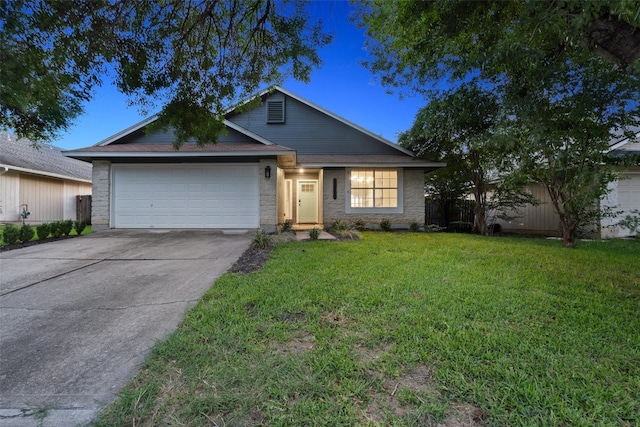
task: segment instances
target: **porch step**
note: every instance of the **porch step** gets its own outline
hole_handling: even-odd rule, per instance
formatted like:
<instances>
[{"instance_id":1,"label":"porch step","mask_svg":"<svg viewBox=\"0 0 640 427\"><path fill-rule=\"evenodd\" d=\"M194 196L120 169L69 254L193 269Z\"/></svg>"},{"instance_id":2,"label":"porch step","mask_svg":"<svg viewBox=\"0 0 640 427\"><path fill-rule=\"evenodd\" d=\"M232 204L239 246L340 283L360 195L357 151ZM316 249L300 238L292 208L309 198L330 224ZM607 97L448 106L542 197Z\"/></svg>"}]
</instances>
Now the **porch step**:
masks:
<instances>
[{"instance_id":1,"label":"porch step","mask_svg":"<svg viewBox=\"0 0 640 427\"><path fill-rule=\"evenodd\" d=\"M310 240L309 230L298 230L300 231L295 231L295 234L298 241L309 240ZM319 236L318 235L318 240L336 240L336 237L327 232L323 230L321 230Z\"/></svg>"}]
</instances>

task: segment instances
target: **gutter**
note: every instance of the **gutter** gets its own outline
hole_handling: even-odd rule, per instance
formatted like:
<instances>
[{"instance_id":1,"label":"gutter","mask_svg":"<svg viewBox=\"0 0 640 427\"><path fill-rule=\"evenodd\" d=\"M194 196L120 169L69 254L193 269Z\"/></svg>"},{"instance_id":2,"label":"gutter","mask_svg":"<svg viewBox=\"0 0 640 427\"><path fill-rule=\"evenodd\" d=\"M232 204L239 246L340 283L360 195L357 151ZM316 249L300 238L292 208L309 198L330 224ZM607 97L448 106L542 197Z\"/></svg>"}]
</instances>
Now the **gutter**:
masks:
<instances>
[{"instance_id":1,"label":"gutter","mask_svg":"<svg viewBox=\"0 0 640 427\"><path fill-rule=\"evenodd\" d=\"M35 175L44 176L61 179L91 184L93 180L89 180L70 176L60 174L52 173L14 166L10 166L4 165L0 165L0 175L7 173L10 169L15 171L27 173ZM1 170L4 169L4 171Z\"/></svg>"},{"instance_id":2,"label":"gutter","mask_svg":"<svg viewBox=\"0 0 640 427\"><path fill-rule=\"evenodd\" d=\"M0 168L4 169L5 170L0 170L0 175L2 175L8 172L9 170L10 169L6 166L1 166Z\"/></svg>"}]
</instances>

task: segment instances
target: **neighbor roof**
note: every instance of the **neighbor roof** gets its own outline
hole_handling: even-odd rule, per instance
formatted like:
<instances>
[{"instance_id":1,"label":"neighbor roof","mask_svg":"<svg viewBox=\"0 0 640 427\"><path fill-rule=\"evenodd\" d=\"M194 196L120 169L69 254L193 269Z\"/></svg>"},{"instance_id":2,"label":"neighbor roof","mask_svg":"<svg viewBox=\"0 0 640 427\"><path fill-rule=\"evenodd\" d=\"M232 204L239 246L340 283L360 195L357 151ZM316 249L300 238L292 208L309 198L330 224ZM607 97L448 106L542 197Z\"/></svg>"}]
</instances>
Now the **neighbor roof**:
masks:
<instances>
[{"instance_id":1,"label":"neighbor roof","mask_svg":"<svg viewBox=\"0 0 640 427\"><path fill-rule=\"evenodd\" d=\"M60 148L46 143L37 144L32 141L23 138L19 139L14 135L6 133L0 133L0 167L58 178L67 179L78 181L91 182L92 176L92 164L69 158L63 155Z\"/></svg>"}]
</instances>

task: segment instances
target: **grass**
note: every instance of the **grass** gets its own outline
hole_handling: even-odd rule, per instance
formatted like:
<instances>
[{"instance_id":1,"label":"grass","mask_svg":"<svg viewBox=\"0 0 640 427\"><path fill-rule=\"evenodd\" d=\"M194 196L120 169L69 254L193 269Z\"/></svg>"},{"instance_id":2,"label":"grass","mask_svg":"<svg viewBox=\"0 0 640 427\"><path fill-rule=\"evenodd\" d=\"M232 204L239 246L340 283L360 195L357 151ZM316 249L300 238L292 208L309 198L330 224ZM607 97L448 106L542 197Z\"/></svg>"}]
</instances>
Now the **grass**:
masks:
<instances>
[{"instance_id":1,"label":"grass","mask_svg":"<svg viewBox=\"0 0 640 427\"><path fill-rule=\"evenodd\" d=\"M176 332L155 346L144 367L95 424L99 426L187 425L191 426L230 425L446 425L505 425L640 426L640 241L583 242L575 251L561 248L558 242L531 239L489 238L459 234L366 233L360 241L287 243L277 246L264 269L248 275L228 274L219 279L190 312Z\"/></svg>"},{"instance_id":2,"label":"grass","mask_svg":"<svg viewBox=\"0 0 640 427\"><path fill-rule=\"evenodd\" d=\"M0 246L5 244L3 238L3 232L4 226L0 225ZM85 229L83 230L82 235L84 235L91 234L92 230L90 225L87 225ZM70 236L77 236L77 233L75 229L73 229L70 234ZM31 241L38 240L37 233L36 233ZM33 226L34 228L35 230L35 226Z\"/></svg>"}]
</instances>

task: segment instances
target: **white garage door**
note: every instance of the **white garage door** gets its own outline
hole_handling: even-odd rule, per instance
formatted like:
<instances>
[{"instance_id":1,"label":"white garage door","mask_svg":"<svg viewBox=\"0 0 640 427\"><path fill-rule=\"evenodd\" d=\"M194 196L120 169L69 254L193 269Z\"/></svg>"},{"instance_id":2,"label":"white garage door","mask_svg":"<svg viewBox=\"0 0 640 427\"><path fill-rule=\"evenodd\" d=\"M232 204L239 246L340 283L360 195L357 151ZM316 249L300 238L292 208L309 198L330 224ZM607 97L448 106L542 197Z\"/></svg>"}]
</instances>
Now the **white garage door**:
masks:
<instances>
[{"instance_id":1,"label":"white garage door","mask_svg":"<svg viewBox=\"0 0 640 427\"><path fill-rule=\"evenodd\" d=\"M259 224L259 177L257 165L218 165L190 164L170 165L113 165L113 209L114 227L119 228L257 228Z\"/></svg>"}]
</instances>

